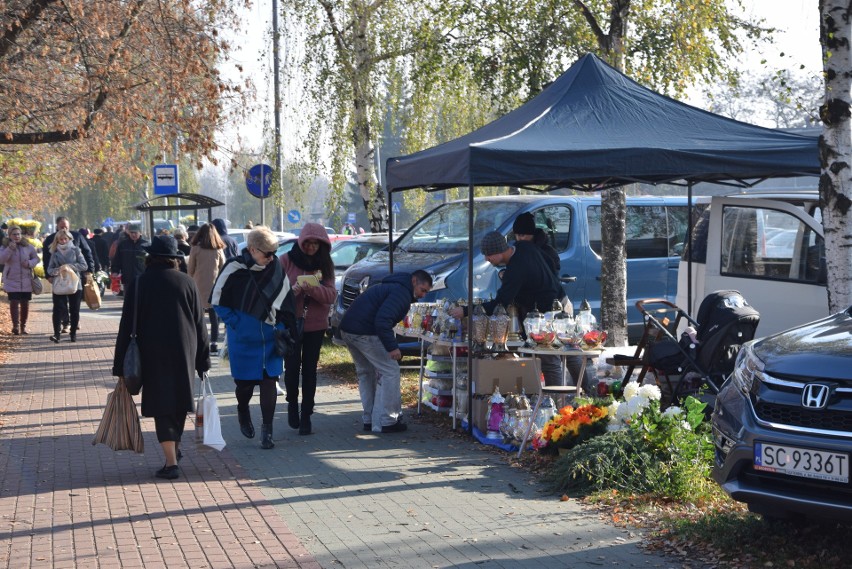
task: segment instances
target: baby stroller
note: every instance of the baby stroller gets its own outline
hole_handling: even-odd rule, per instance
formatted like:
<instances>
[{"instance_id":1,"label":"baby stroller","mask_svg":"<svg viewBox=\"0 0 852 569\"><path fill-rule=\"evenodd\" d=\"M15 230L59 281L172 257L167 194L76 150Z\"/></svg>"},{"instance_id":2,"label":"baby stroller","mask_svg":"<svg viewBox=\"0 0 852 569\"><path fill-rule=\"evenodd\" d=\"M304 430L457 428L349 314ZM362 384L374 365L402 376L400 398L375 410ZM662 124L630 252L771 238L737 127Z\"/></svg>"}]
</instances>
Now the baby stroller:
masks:
<instances>
[{"instance_id":1,"label":"baby stroller","mask_svg":"<svg viewBox=\"0 0 852 569\"><path fill-rule=\"evenodd\" d=\"M629 366L625 377L629 377L635 368L641 366L638 381L642 382L647 372L652 371L670 404L679 403L685 396L703 392L715 397L724 379L732 372L741 344L754 338L760 317L758 311L753 308L738 291L728 290L711 292L701 303L696 320L675 305L663 299L650 299L636 302L636 306L643 315L646 328L633 357L614 357L610 363Z\"/></svg>"}]
</instances>

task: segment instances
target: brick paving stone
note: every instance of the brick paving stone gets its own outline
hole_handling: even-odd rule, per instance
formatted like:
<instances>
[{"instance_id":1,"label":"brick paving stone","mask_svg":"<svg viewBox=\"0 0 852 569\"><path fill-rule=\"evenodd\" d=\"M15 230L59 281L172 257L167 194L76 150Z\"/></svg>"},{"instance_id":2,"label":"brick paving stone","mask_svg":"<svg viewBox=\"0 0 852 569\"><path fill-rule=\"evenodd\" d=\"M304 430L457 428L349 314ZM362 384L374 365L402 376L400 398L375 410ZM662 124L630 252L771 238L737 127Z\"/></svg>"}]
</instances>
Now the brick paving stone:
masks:
<instances>
[{"instance_id":1,"label":"brick paving stone","mask_svg":"<svg viewBox=\"0 0 852 569\"><path fill-rule=\"evenodd\" d=\"M281 397L274 425L275 449L260 450L259 439L242 438L237 424L233 388L226 361L214 357L211 379L219 404L226 449L220 453L198 444L189 422L182 445L181 477L173 483L152 478L163 462L151 419L141 419L147 453L116 452L90 443L115 380L109 374L121 300L107 292L101 311L84 310L77 344L48 342L50 298L36 297L30 336L19 338L10 361L0 367L0 569L53 566L98 569L110 567L278 567L298 569L348 569L462 567L482 569L617 565L623 568L664 568L680 566L670 559L640 551L636 532L607 525L573 501L563 502L547 494L526 471L510 468L504 459L471 440L452 438L428 425L412 422L407 433L385 435L361 432L358 391L332 384L321 375L311 437L300 436L286 424L286 408ZM250 406L256 428L261 423L257 396Z\"/></svg>"}]
</instances>

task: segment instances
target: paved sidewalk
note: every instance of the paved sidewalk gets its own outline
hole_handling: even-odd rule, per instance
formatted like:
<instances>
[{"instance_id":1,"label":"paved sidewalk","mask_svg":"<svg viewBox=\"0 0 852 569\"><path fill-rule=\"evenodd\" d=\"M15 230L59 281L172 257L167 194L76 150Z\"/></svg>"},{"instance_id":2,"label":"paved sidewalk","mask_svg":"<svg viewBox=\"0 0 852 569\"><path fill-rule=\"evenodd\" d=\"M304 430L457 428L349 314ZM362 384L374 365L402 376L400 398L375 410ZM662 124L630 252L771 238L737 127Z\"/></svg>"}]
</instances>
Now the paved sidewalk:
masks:
<instances>
[{"instance_id":1,"label":"paved sidewalk","mask_svg":"<svg viewBox=\"0 0 852 569\"><path fill-rule=\"evenodd\" d=\"M16 353L0 369L0 567L254 567L357 568L412 567L547 568L575 566L679 567L681 563L639 551L635 533L607 525L573 501L562 502L545 492L525 471L509 467L504 459L471 440L454 438L429 425L412 424L407 433L383 435L361 432L357 391L321 383L312 436L300 436L286 424L286 404L279 398L273 450L260 450L258 438L247 440L239 433L228 363L218 361L211 372L228 445L221 454L194 443L191 429L185 435L180 479L173 483L152 478L163 462L151 419L142 419L147 453L116 452L90 443L115 380L109 375L120 300L107 293L104 309L95 313L84 308L78 343L51 344L49 336L49 298L38 297L31 336L21 338ZM250 409L259 428L260 414L256 397Z\"/></svg>"}]
</instances>

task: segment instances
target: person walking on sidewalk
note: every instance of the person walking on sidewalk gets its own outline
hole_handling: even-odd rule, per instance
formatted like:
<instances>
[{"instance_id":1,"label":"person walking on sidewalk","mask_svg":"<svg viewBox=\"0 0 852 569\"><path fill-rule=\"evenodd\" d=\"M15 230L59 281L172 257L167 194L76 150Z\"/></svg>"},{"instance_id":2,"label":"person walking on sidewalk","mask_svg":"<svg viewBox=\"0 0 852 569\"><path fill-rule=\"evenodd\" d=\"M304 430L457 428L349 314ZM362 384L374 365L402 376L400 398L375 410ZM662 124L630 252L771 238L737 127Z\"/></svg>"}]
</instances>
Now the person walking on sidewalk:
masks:
<instances>
[{"instance_id":1,"label":"person walking on sidewalk","mask_svg":"<svg viewBox=\"0 0 852 569\"><path fill-rule=\"evenodd\" d=\"M304 319L301 338L296 338L297 348L286 358L284 376L288 406L288 423L291 428L299 429L299 435L309 435L312 431L311 416L313 412L317 381L317 367L323 340L328 326L329 309L336 297L334 266L330 254L330 240L323 226L316 223L306 223L299 234L297 245L279 259L288 278L295 302L295 314ZM302 383L302 396L301 411L298 403L300 371ZM300 284L299 277L305 277Z\"/></svg>"},{"instance_id":2,"label":"person walking on sidewalk","mask_svg":"<svg viewBox=\"0 0 852 569\"><path fill-rule=\"evenodd\" d=\"M29 312L29 304L32 298L33 275L32 270L40 262L37 253L33 245L23 239L22 228L13 225L8 228L8 240L0 250L0 265L3 265L2 278L3 287L7 293L9 300L12 323L12 334L17 335L21 334L28 335L27 324Z\"/></svg>"},{"instance_id":3,"label":"person walking on sidewalk","mask_svg":"<svg viewBox=\"0 0 852 569\"><path fill-rule=\"evenodd\" d=\"M52 320L54 333L49 339L55 343L59 343L61 330L64 315L68 315L70 326L70 342L76 342L80 316L80 306L82 298L83 280L82 276L88 267L86 260L81 250L74 244L71 232L65 229L61 229L56 232L55 237L50 246L51 251L50 260L46 272L53 280L53 289L52 299L53 303ZM62 275L66 275L70 270L76 278L77 286L74 292L67 291L57 294L58 278Z\"/></svg>"},{"instance_id":4,"label":"person walking on sidewalk","mask_svg":"<svg viewBox=\"0 0 852 569\"><path fill-rule=\"evenodd\" d=\"M345 314L340 325L341 335L349 350L355 364L363 410L363 430L386 433L406 431L407 426L401 419L400 371L398 362L402 356L392 328L405 317L413 300L421 299L432 288L432 277L422 269L411 273L394 273L368 289L354 300Z\"/></svg>"},{"instance_id":5,"label":"person walking on sidewalk","mask_svg":"<svg viewBox=\"0 0 852 569\"><path fill-rule=\"evenodd\" d=\"M126 291L115 349L112 373L116 376L123 376L123 364L133 328L134 308L138 296L138 307L136 327L137 341L142 363L142 391L141 412L144 417L153 417L158 441L161 445L165 459L165 466L154 474L157 478L174 479L179 477L178 461L181 457L180 444L188 412L193 410L193 380L196 372L199 376L210 369L210 356L201 298L192 279L177 269L182 255L173 236L163 235L153 239L151 245L147 247L146 268L139 278L130 283Z\"/></svg>"},{"instance_id":6,"label":"person walking on sidewalk","mask_svg":"<svg viewBox=\"0 0 852 569\"><path fill-rule=\"evenodd\" d=\"M213 289L211 302L219 317L225 322L229 353L230 370L235 382L238 418L242 435L253 439L255 432L249 407L255 386L260 386L260 404L262 416L261 449L274 448L272 424L277 400L277 381L283 370L283 358L276 353L274 333L276 329L292 329L294 322L293 301L288 280L275 255L278 246L277 239L266 226L257 226L246 235L246 248L238 256L228 260L219 275Z\"/></svg>"},{"instance_id":7,"label":"person walking on sidewalk","mask_svg":"<svg viewBox=\"0 0 852 569\"><path fill-rule=\"evenodd\" d=\"M130 282L134 281L137 275L142 274L145 266L145 250L151 243L141 235L141 226L137 223L128 223L125 232L125 237L117 241L116 250L111 262L111 275L120 275L122 286L125 292Z\"/></svg>"},{"instance_id":8,"label":"person walking on sidewalk","mask_svg":"<svg viewBox=\"0 0 852 569\"><path fill-rule=\"evenodd\" d=\"M42 263L45 268L49 267L53 249L52 245L57 235L60 230L66 230L71 237L73 243L82 253L85 259L87 266L84 272L90 275L97 271L93 253L86 239L80 234L70 229L70 221L67 217L61 216L56 218L56 231L45 238L42 245ZM61 314L62 328L62 333L68 332L70 322L68 312ZM53 277L46 273L47 279L51 283Z\"/></svg>"},{"instance_id":9,"label":"person walking on sidewalk","mask_svg":"<svg viewBox=\"0 0 852 569\"><path fill-rule=\"evenodd\" d=\"M211 306L209 301L212 290L219 273L225 263L224 244L219 237L215 227L208 223L202 226L193 236L187 266L188 274L195 282L205 309L209 316L210 324L210 351L215 354L218 350L219 326L219 320L215 310Z\"/></svg>"}]
</instances>

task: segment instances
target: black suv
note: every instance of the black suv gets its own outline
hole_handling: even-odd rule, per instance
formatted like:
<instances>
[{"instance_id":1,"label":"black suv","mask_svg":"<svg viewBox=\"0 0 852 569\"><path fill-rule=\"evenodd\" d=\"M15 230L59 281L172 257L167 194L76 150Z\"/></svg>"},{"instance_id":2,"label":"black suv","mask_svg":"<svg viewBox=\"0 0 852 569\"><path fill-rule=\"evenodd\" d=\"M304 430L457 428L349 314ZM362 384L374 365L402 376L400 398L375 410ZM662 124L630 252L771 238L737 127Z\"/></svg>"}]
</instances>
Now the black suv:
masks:
<instances>
[{"instance_id":1,"label":"black suv","mask_svg":"<svg viewBox=\"0 0 852 569\"><path fill-rule=\"evenodd\" d=\"M713 477L733 499L747 503L750 510L769 518L806 517L852 521L852 486L850 482L850 455L852 451L852 311L852 306L845 311L744 345L739 354L734 371L723 386L718 396L712 418L715 449Z\"/></svg>"}]
</instances>

